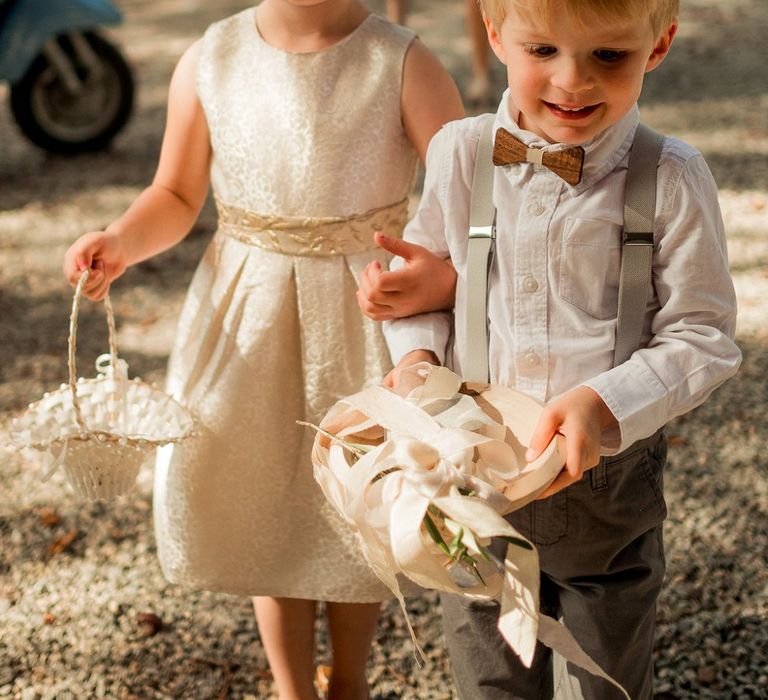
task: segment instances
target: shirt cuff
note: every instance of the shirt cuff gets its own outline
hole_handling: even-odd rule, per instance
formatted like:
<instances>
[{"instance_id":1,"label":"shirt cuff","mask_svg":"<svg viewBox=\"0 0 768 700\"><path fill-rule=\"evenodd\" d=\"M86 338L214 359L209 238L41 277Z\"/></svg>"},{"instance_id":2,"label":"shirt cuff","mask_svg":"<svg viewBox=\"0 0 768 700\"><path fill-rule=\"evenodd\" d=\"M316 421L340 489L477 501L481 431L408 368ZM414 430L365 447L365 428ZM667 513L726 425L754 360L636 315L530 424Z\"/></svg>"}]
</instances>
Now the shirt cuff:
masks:
<instances>
[{"instance_id":1,"label":"shirt cuff","mask_svg":"<svg viewBox=\"0 0 768 700\"><path fill-rule=\"evenodd\" d=\"M450 336L452 325L452 314L443 312L433 312L395 320L383 322L383 330L390 353L393 365L397 365L406 354L415 350L428 350L434 353L441 364L445 364L447 346Z\"/></svg>"},{"instance_id":2,"label":"shirt cuff","mask_svg":"<svg viewBox=\"0 0 768 700\"><path fill-rule=\"evenodd\" d=\"M667 408L668 390L652 370L646 367L634 365L630 360L582 384L597 392L618 421L618 428L603 432L601 443L601 452L606 455L616 454L622 452L638 440L648 437L664 425L667 419Z\"/></svg>"}]
</instances>

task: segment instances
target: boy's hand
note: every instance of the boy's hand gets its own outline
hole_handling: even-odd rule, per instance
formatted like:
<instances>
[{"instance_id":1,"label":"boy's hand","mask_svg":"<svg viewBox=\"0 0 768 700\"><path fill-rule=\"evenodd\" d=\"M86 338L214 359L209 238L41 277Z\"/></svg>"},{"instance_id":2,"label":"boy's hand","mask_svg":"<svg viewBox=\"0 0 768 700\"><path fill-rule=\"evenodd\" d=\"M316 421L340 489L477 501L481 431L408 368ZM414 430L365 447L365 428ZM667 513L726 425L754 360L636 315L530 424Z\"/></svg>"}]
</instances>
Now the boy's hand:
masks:
<instances>
[{"instance_id":1,"label":"boy's hand","mask_svg":"<svg viewBox=\"0 0 768 700\"><path fill-rule=\"evenodd\" d=\"M377 260L369 264L362 273L357 294L358 305L364 314L376 321L389 320L426 312L453 308L457 274L450 261L441 259L423 247L376 232L373 239L381 248L404 259L405 265L397 271L383 271Z\"/></svg>"},{"instance_id":2,"label":"boy's hand","mask_svg":"<svg viewBox=\"0 0 768 700\"><path fill-rule=\"evenodd\" d=\"M564 437L566 453L565 467L555 480L538 498L542 499L548 497L581 479L584 472L596 466L599 462L601 437L603 430L616 425L616 419L602 399L593 389L580 385L545 407L532 436L526 458L530 462L537 458L557 433Z\"/></svg>"},{"instance_id":3,"label":"boy's hand","mask_svg":"<svg viewBox=\"0 0 768 700\"><path fill-rule=\"evenodd\" d=\"M438 359L434 353L430 351L421 349L412 351L401 358L400 362L386 375L383 381L384 385L390 388L395 388L399 382L400 372L407 367L420 362L427 362L434 365L440 365Z\"/></svg>"},{"instance_id":4,"label":"boy's hand","mask_svg":"<svg viewBox=\"0 0 768 700\"><path fill-rule=\"evenodd\" d=\"M120 238L117 234L113 234L102 231L88 233L80 237L66 252L64 262L64 274L74 287L80 278L83 270L90 269L91 273L83 291L84 295L91 300L98 301L105 297L112 281L124 273L128 263L127 257Z\"/></svg>"}]
</instances>

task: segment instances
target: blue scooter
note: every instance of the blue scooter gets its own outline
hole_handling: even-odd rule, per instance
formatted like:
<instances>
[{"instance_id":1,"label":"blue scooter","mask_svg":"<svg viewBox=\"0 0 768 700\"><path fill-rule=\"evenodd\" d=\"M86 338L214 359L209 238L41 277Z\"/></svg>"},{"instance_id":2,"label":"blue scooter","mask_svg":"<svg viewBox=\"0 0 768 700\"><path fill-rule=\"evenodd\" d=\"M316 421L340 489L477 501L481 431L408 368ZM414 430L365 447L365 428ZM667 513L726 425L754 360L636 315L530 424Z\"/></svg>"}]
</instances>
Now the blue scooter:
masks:
<instances>
[{"instance_id":1,"label":"blue scooter","mask_svg":"<svg viewBox=\"0 0 768 700\"><path fill-rule=\"evenodd\" d=\"M131 70L118 50L93 30L97 27L122 22L121 14L109 0L0 0L0 79L10 82L10 100L13 116L22 131L31 141L50 152L69 153L92 151L102 148L123 128L132 110L135 86Z\"/></svg>"}]
</instances>

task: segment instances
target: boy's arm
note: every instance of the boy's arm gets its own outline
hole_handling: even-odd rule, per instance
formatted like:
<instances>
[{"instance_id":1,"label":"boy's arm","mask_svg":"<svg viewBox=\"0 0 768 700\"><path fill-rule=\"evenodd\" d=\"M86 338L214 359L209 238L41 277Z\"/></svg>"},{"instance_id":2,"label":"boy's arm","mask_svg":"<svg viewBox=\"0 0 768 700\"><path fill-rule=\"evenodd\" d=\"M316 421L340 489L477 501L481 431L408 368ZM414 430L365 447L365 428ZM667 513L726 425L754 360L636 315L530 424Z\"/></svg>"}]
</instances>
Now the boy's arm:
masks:
<instances>
[{"instance_id":1,"label":"boy's arm","mask_svg":"<svg viewBox=\"0 0 768 700\"><path fill-rule=\"evenodd\" d=\"M729 270L724 229L718 203L716 185L702 157L695 153L682 162L678 152L668 167L674 171L660 182L659 234L653 258L653 283L660 307L652 319L650 343L637 351L625 362L584 383L599 395L617 421L616 429L603 431L601 444L611 452L621 451L635 441L652 434L671 419L690 410L704 401L714 389L737 371L742 356L735 342L736 298Z\"/></svg>"}]
</instances>

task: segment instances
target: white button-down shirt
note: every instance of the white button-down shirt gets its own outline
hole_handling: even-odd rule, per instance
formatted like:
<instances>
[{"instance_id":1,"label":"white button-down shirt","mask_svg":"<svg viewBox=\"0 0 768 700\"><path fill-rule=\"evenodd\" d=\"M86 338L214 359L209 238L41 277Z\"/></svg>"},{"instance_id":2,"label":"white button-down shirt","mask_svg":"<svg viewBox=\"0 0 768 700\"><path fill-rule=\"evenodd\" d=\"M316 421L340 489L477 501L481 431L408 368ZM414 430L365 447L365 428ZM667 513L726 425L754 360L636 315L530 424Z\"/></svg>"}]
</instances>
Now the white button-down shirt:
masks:
<instances>
[{"instance_id":1,"label":"white button-down shirt","mask_svg":"<svg viewBox=\"0 0 768 700\"><path fill-rule=\"evenodd\" d=\"M612 454L653 433L672 418L693 408L738 369L742 355L734 343L736 300L728 265L725 235L714 181L700 153L675 138L665 138L659 164L652 290L647 307L641 348L622 364L613 368L626 173L629 153L638 121L637 108L586 145L582 182L573 187L543 166L526 163L495 168L493 199L497 208L496 251L489 277L489 357L491 382L512 387L545 402L581 384L594 388L615 415L619 429L603 436L603 454ZM481 123L476 117L448 123L430 142L422 200L415 218L406 227L404 238L451 259L458 272L455 312L431 313L384 323L393 363L414 349L429 349L461 375L463 359L467 273L466 266L470 188ZM516 126L517 111L505 92L493 128L504 127L523 142L548 150L562 148Z\"/></svg>"}]
</instances>

